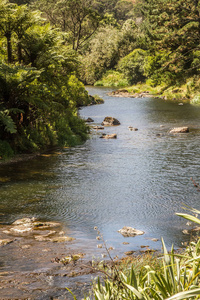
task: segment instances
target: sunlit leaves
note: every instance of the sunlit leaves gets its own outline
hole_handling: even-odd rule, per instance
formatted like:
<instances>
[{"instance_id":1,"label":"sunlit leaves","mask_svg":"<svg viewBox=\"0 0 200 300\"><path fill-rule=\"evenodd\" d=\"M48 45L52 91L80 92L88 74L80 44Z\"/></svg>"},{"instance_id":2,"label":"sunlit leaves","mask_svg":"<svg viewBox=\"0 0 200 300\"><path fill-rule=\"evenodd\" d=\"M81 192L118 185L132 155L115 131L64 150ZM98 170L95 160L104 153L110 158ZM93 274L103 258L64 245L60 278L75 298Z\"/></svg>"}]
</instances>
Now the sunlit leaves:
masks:
<instances>
[{"instance_id":1,"label":"sunlit leaves","mask_svg":"<svg viewBox=\"0 0 200 300\"><path fill-rule=\"evenodd\" d=\"M4 17L3 22L0 27L0 44L4 46L7 38L7 29L9 29L9 40L7 40L7 56L5 51L1 51L0 55L1 59L0 64L0 139L12 140L13 147L25 151L29 149L37 149L52 144L64 143L73 144L85 138L87 131L85 124L80 122L77 127L77 107L88 101L88 95L83 86L76 77L79 61L76 53L66 46L65 36L56 29L54 29L46 22L41 18L39 13L33 12L26 6L20 6L9 4L8 2L0 0L0 13L4 10ZM9 17L11 13L12 8L12 18ZM71 140L70 135L74 137Z\"/></svg>"}]
</instances>

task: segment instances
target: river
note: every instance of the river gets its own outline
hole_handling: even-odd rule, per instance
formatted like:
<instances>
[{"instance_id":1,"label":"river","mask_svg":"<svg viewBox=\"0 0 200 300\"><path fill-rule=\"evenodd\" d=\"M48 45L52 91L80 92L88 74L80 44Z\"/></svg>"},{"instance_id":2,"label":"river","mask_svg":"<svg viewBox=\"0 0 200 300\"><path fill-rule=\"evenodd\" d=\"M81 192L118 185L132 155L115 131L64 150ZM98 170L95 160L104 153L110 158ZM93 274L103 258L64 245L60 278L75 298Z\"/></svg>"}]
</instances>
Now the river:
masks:
<instances>
[{"instance_id":1,"label":"river","mask_svg":"<svg viewBox=\"0 0 200 300\"><path fill-rule=\"evenodd\" d=\"M89 94L97 94L105 99L104 104L81 108L80 115L86 119L90 117L94 119L94 124L101 124L105 116L111 116L116 118L121 122L121 126L105 127L104 133L117 133L117 140L106 140L100 138L102 131L93 131L85 144L77 147L63 149L56 153L40 156L28 161L0 166L0 223L9 224L22 217L35 217L42 220L53 220L62 222L69 234L77 239L77 247L85 247L93 256L97 255L97 246L95 226L99 229L107 244L115 249L115 253L120 255L129 250L139 250L141 245L146 245L155 249L161 249L161 236L169 248L172 242L177 249L188 238L182 234L182 229L187 228L186 221L176 216L174 212L181 212L184 204L200 209L199 193L189 178L193 177L198 182L200 178L200 108L187 104L182 105L158 99L148 98L133 98L113 97L106 95L112 89L88 87ZM125 238L117 231L124 226L129 226L145 231L144 235L132 238ZM169 135L169 129L180 126L188 126L192 129L189 134ZM128 126L138 127L138 131L129 131ZM152 237L160 240L158 242L152 241Z\"/></svg>"}]
</instances>

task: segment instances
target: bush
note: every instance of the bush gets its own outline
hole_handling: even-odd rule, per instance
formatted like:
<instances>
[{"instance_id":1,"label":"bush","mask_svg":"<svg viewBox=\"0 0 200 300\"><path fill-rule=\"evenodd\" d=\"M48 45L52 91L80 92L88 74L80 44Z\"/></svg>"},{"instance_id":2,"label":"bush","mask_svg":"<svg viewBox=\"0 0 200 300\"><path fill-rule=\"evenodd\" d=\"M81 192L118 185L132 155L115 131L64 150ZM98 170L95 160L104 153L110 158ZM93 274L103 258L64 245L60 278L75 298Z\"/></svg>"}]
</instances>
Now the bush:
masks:
<instances>
[{"instance_id":1,"label":"bush","mask_svg":"<svg viewBox=\"0 0 200 300\"><path fill-rule=\"evenodd\" d=\"M200 105L200 95L199 94L195 96L190 102L191 104Z\"/></svg>"},{"instance_id":2,"label":"bush","mask_svg":"<svg viewBox=\"0 0 200 300\"><path fill-rule=\"evenodd\" d=\"M136 49L120 60L117 67L119 71L123 73L125 75L129 82L129 84L136 84L136 83L144 81L146 77L144 76L145 72L144 68L146 56L147 56L146 51L145 51L141 49Z\"/></svg>"},{"instance_id":3,"label":"bush","mask_svg":"<svg viewBox=\"0 0 200 300\"><path fill-rule=\"evenodd\" d=\"M124 87L129 85L129 82L125 75L123 73L116 71L108 71L102 78L102 79L94 83L95 86L116 87Z\"/></svg>"},{"instance_id":4,"label":"bush","mask_svg":"<svg viewBox=\"0 0 200 300\"><path fill-rule=\"evenodd\" d=\"M10 145L7 141L4 141L0 140L0 157L3 159L7 159L13 156L14 154L14 152Z\"/></svg>"}]
</instances>

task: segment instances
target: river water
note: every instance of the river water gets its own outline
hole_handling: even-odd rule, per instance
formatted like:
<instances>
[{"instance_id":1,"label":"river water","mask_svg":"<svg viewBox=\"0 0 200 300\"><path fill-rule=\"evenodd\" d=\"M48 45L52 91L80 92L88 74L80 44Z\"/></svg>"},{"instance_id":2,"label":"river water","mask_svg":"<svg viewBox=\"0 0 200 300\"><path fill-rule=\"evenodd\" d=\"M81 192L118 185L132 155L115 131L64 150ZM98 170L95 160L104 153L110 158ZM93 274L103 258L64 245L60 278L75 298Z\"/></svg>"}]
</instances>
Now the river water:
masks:
<instances>
[{"instance_id":1,"label":"river water","mask_svg":"<svg viewBox=\"0 0 200 300\"><path fill-rule=\"evenodd\" d=\"M24 217L34 217L44 220L53 220L62 222L68 233L77 239L77 245L86 248L95 256L97 249L96 232L93 227L98 227L108 245L116 249L116 253L122 254L126 250L139 250L141 245L147 245L155 249L161 249L160 237L163 237L168 247L173 243L178 248L187 237L182 234L182 229L187 228L185 220L175 216L175 212L181 212L184 204L200 209L200 195L189 178L193 177L198 182L200 178L200 108L187 104L182 105L158 99L148 98L133 98L113 97L106 95L111 89L88 87L89 94L97 94L105 99L105 104L85 107L80 110L80 115L84 118L90 117L94 119L94 124L100 124L106 116L111 116L116 118L121 122L120 126L106 127L103 132L117 134L117 140L106 140L100 138L102 132L93 130L89 139L81 146L61 150L57 153L40 156L34 159L13 164L0 166L0 223L9 224L17 219ZM130 226L144 231L145 235L132 238L125 238L117 231L124 226ZM172 135L168 133L171 128L180 126L189 126L192 130L187 134ZM128 126L138 127L138 131L129 131ZM158 242L151 241L151 238L159 238ZM130 244L123 245L124 241Z\"/></svg>"}]
</instances>

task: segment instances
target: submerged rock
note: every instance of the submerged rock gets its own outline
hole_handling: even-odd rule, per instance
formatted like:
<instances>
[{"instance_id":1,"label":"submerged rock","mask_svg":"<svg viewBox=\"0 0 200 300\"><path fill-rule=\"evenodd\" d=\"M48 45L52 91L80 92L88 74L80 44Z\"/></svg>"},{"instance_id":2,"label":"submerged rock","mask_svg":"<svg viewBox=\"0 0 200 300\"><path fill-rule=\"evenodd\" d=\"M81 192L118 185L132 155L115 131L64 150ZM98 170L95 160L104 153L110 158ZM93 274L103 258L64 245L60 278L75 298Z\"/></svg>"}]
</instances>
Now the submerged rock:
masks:
<instances>
[{"instance_id":1,"label":"submerged rock","mask_svg":"<svg viewBox=\"0 0 200 300\"><path fill-rule=\"evenodd\" d=\"M78 253L80 254L75 254L67 256L61 259L60 258L60 262L64 264L65 265L71 262L74 262L84 257L85 254L83 253Z\"/></svg>"},{"instance_id":2,"label":"submerged rock","mask_svg":"<svg viewBox=\"0 0 200 300\"><path fill-rule=\"evenodd\" d=\"M189 127L177 127L175 128L174 128L171 130L170 131L171 134L182 133L188 133L189 131Z\"/></svg>"},{"instance_id":3,"label":"submerged rock","mask_svg":"<svg viewBox=\"0 0 200 300\"><path fill-rule=\"evenodd\" d=\"M156 252L156 250L152 249L147 249L145 250L140 250L141 253L147 253L145 254L152 253Z\"/></svg>"},{"instance_id":4,"label":"submerged rock","mask_svg":"<svg viewBox=\"0 0 200 300\"><path fill-rule=\"evenodd\" d=\"M160 240L157 238L152 238L151 241L152 241L156 242Z\"/></svg>"},{"instance_id":5,"label":"submerged rock","mask_svg":"<svg viewBox=\"0 0 200 300\"><path fill-rule=\"evenodd\" d=\"M66 236L61 236L57 237L51 238L49 240L53 242L70 242L75 240L75 238Z\"/></svg>"},{"instance_id":6,"label":"submerged rock","mask_svg":"<svg viewBox=\"0 0 200 300\"><path fill-rule=\"evenodd\" d=\"M35 221L37 222L33 222L34 229L48 229L56 227L60 227L61 225L60 223L56 222L41 222Z\"/></svg>"},{"instance_id":7,"label":"submerged rock","mask_svg":"<svg viewBox=\"0 0 200 300\"><path fill-rule=\"evenodd\" d=\"M116 118L110 117L105 117L104 120L101 125L106 126L113 126L120 125L120 123Z\"/></svg>"},{"instance_id":8,"label":"submerged rock","mask_svg":"<svg viewBox=\"0 0 200 300\"><path fill-rule=\"evenodd\" d=\"M125 252L125 255L129 255L127 256L132 255L136 252L136 251L129 251Z\"/></svg>"},{"instance_id":9,"label":"submerged rock","mask_svg":"<svg viewBox=\"0 0 200 300\"><path fill-rule=\"evenodd\" d=\"M135 128L131 126L130 126L127 128L131 131L138 131L138 128Z\"/></svg>"},{"instance_id":10,"label":"submerged rock","mask_svg":"<svg viewBox=\"0 0 200 300\"><path fill-rule=\"evenodd\" d=\"M120 233L125 237L133 237L138 235L142 235L146 232L139 230L135 229L135 228L125 226L121 229L117 231Z\"/></svg>"},{"instance_id":11,"label":"submerged rock","mask_svg":"<svg viewBox=\"0 0 200 300\"><path fill-rule=\"evenodd\" d=\"M113 134L109 135L104 134L100 137L106 139L116 139L117 138L117 134Z\"/></svg>"},{"instance_id":12,"label":"submerged rock","mask_svg":"<svg viewBox=\"0 0 200 300\"><path fill-rule=\"evenodd\" d=\"M13 242L13 240L7 239L0 239L0 246L4 246Z\"/></svg>"},{"instance_id":13,"label":"submerged rock","mask_svg":"<svg viewBox=\"0 0 200 300\"><path fill-rule=\"evenodd\" d=\"M21 234L28 233L32 231L33 231L33 227L27 224L22 224L24 225L18 225L13 227L9 230L11 234L12 233L15 234L19 234L19 235Z\"/></svg>"},{"instance_id":14,"label":"submerged rock","mask_svg":"<svg viewBox=\"0 0 200 300\"><path fill-rule=\"evenodd\" d=\"M93 119L89 117L90 118L86 118L88 119L84 121L89 123L91 122L95 122L94 121Z\"/></svg>"},{"instance_id":15,"label":"submerged rock","mask_svg":"<svg viewBox=\"0 0 200 300\"><path fill-rule=\"evenodd\" d=\"M33 218L25 218L17 220L10 225L9 224L8 229L3 231L4 233L9 234L16 236L21 236L29 234L32 234L39 231L42 233L46 230L53 228L60 227L61 225L60 223L56 222L40 222L35 220L37 219Z\"/></svg>"},{"instance_id":16,"label":"submerged rock","mask_svg":"<svg viewBox=\"0 0 200 300\"><path fill-rule=\"evenodd\" d=\"M98 130L104 130L104 127L102 126L94 126L91 128Z\"/></svg>"}]
</instances>

